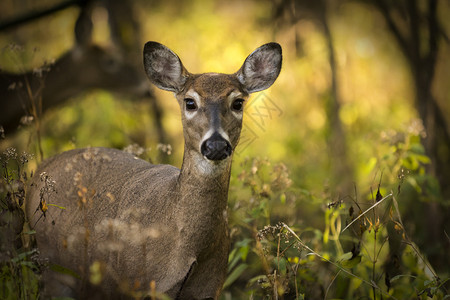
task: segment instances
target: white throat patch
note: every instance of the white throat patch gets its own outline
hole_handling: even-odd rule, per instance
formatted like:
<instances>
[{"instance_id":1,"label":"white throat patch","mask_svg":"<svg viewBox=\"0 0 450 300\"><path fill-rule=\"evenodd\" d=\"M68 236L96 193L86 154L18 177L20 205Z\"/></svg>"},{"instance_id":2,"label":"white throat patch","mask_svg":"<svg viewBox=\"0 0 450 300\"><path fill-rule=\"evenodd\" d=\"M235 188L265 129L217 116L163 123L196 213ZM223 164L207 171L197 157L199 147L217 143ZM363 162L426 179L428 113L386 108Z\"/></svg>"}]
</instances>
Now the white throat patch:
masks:
<instances>
[{"instance_id":1,"label":"white throat patch","mask_svg":"<svg viewBox=\"0 0 450 300\"><path fill-rule=\"evenodd\" d=\"M195 168L198 170L199 174L206 176L210 176L215 174L219 174L223 172L227 166L228 163L231 158L231 156L226 158L226 159L218 161L213 161L209 160L200 153L195 152L194 156Z\"/></svg>"}]
</instances>

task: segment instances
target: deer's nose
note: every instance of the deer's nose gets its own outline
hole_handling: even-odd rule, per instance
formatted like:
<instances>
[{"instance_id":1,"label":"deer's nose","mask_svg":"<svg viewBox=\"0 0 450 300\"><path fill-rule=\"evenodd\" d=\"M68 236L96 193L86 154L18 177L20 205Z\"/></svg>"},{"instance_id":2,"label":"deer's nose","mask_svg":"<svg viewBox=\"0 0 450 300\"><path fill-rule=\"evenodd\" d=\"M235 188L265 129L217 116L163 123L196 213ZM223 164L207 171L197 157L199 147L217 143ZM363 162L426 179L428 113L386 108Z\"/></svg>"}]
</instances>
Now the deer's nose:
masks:
<instances>
[{"instance_id":1,"label":"deer's nose","mask_svg":"<svg viewBox=\"0 0 450 300\"><path fill-rule=\"evenodd\" d=\"M216 161L225 159L230 156L232 152L232 148L229 142L225 139L217 132L203 142L201 146L201 151L202 155L206 157L207 159Z\"/></svg>"}]
</instances>

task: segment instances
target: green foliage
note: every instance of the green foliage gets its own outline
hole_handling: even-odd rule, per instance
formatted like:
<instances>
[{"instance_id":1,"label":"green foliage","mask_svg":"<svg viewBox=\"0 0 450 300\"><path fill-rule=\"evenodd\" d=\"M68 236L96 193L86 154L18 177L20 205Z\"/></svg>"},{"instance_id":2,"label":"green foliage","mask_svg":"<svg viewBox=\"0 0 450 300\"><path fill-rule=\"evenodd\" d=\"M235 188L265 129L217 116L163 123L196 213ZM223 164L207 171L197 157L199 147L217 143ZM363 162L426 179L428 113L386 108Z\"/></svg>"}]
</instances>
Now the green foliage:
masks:
<instances>
[{"instance_id":1,"label":"green foliage","mask_svg":"<svg viewBox=\"0 0 450 300\"><path fill-rule=\"evenodd\" d=\"M38 275L35 273L40 269L36 259L38 250L23 246L23 241L29 241L29 235L33 232L23 232L24 218L23 208L25 196L25 187L28 176L25 167L31 157L32 156L24 152L19 155L14 148L7 148L0 156L1 173L0 182L0 299L37 299L39 294L38 283Z\"/></svg>"},{"instance_id":2,"label":"green foliage","mask_svg":"<svg viewBox=\"0 0 450 300\"><path fill-rule=\"evenodd\" d=\"M15 257L6 262L1 262L0 279L0 298L5 300L26 299L38 299L39 292L38 285L38 276L35 272L39 269L36 263L30 260L30 256L36 254L35 250L24 252L19 254Z\"/></svg>"},{"instance_id":3,"label":"green foliage","mask_svg":"<svg viewBox=\"0 0 450 300\"><path fill-rule=\"evenodd\" d=\"M350 196L324 205L328 198L324 195L321 201L296 185L296 181L291 179L287 167L282 164L273 164L267 159L244 159L241 165L241 172L231 190L230 201L230 224L234 244L229 259L229 275L225 285L222 299L248 298L261 299L301 299L305 298L335 299L448 299L448 273L438 274L428 260L425 254L409 236L399 206L409 205L416 198L408 191L415 191L422 200L438 197L435 190L426 185L434 179L425 173L424 168L429 162L420 143L419 132L405 132L401 139L386 139L377 146L385 151L371 165L375 172L382 167L383 173L378 173L379 181L377 189L361 196ZM304 226L301 219L292 218L292 213L307 203L319 206L325 222L324 227L314 228ZM286 224L285 220L290 220L291 227ZM425 175L427 180L421 180Z\"/></svg>"}]
</instances>

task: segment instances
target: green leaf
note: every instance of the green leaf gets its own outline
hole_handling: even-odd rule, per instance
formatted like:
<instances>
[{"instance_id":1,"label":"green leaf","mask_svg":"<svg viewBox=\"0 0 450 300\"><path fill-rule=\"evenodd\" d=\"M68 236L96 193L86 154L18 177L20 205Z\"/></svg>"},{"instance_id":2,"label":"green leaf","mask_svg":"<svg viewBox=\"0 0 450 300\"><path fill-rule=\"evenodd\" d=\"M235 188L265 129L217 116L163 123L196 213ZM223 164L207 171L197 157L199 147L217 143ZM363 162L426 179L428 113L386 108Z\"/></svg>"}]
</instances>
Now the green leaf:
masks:
<instances>
[{"instance_id":1,"label":"green leaf","mask_svg":"<svg viewBox=\"0 0 450 300\"><path fill-rule=\"evenodd\" d=\"M230 252L228 262L229 260L228 267L228 272L230 272L238 262L240 258L238 255L236 255L238 248L235 248Z\"/></svg>"},{"instance_id":2,"label":"green leaf","mask_svg":"<svg viewBox=\"0 0 450 300\"><path fill-rule=\"evenodd\" d=\"M416 159L420 162L424 164L428 164L432 162L431 161L429 157L425 155L415 155Z\"/></svg>"},{"instance_id":3,"label":"green leaf","mask_svg":"<svg viewBox=\"0 0 450 300\"><path fill-rule=\"evenodd\" d=\"M350 260L352 258L353 254L352 252L349 252L345 253L338 257L337 262L340 263L345 260Z\"/></svg>"},{"instance_id":4,"label":"green leaf","mask_svg":"<svg viewBox=\"0 0 450 300\"><path fill-rule=\"evenodd\" d=\"M348 268L352 268L354 267L361 262L362 256L360 255L358 255L347 261L343 261L342 264L343 267Z\"/></svg>"},{"instance_id":5,"label":"green leaf","mask_svg":"<svg viewBox=\"0 0 450 300\"><path fill-rule=\"evenodd\" d=\"M390 279L390 281L391 283L395 281L401 279L399 278L406 277L414 279L412 280L416 279L416 277L411 275L404 275L400 274L402 275L397 275Z\"/></svg>"},{"instance_id":6,"label":"green leaf","mask_svg":"<svg viewBox=\"0 0 450 300\"><path fill-rule=\"evenodd\" d=\"M285 258L281 257L280 258L274 257L274 263L278 270L280 274L286 274L287 270L287 263Z\"/></svg>"},{"instance_id":7,"label":"green leaf","mask_svg":"<svg viewBox=\"0 0 450 300\"><path fill-rule=\"evenodd\" d=\"M51 204L49 203L46 205L55 207L65 210L66 208L55 204Z\"/></svg>"},{"instance_id":8,"label":"green leaf","mask_svg":"<svg viewBox=\"0 0 450 300\"><path fill-rule=\"evenodd\" d=\"M51 264L50 267L51 270L62 274L66 274L76 278L78 279L82 279L81 278L77 273L72 270L57 264Z\"/></svg>"},{"instance_id":9,"label":"green leaf","mask_svg":"<svg viewBox=\"0 0 450 300\"><path fill-rule=\"evenodd\" d=\"M425 152L425 150L423 146L420 142L420 140L418 141L413 141L412 137L410 140L413 143L410 146L411 153L412 152L418 154L424 154Z\"/></svg>"},{"instance_id":10,"label":"green leaf","mask_svg":"<svg viewBox=\"0 0 450 300\"><path fill-rule=\"evenodd\" d=\"M341 264L342 267L347 268L352 268L354 267L361 262L362 255L353 256L353 254L352 252L348 252L342 255L341 255L337 261L337 262Z\"/></svg>"},{"instance_id":11,"label":"green leaf","mask_svg":"<svg viewBox=\"0 0 450 300\"><path fill-rule=\"evenodd\" d=\"M232 284L248 267L248 265L246 264L241 264L235 268L227 278L223 286L224 289Z\"/></svg>"}]
</instances>

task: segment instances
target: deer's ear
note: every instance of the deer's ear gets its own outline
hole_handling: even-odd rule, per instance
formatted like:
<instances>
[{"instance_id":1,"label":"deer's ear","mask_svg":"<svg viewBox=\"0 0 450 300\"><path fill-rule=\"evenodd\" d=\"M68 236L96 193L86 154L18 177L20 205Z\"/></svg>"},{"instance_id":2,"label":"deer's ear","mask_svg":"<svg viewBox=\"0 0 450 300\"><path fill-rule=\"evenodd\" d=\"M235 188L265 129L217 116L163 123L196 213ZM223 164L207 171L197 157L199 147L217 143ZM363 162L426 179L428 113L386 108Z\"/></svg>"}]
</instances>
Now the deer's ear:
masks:
<instances>
[{"instance_id":1,"label":"deer's ear","mask_svg":"<svg viewBox=\"0 0 450 300\"><path fill-rule=\"evenodd\" d=\"M282 61L282 51L281 46L277 43L268 43L258 48L246 58L244 63L236 75L247 91L249 93L260 91L269 88L275 81L280 73Z\"/></svg>"},{"instance_id":2,"label":"deer's ear","mask_svg":"<svg viewBox=\"0 0 450 300\"><path fill-rule=\"evenodd\" d=\"M147 42L144 47L144 64L145 70L151 82L161 89L170 91L179 92L183 87L189 74L183 66L180 59L175 53L165 46L156 42Z\"/></svg>"}]
</instances>

